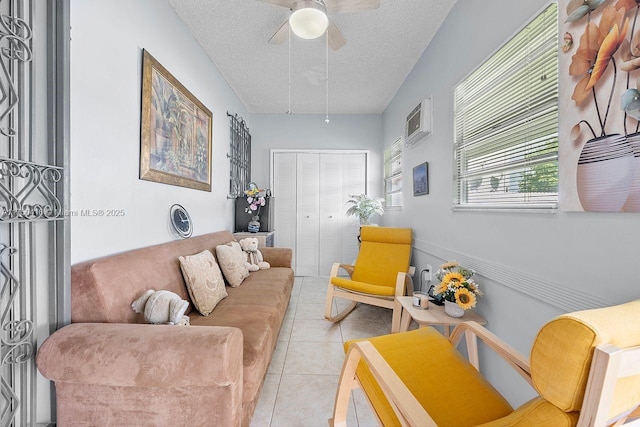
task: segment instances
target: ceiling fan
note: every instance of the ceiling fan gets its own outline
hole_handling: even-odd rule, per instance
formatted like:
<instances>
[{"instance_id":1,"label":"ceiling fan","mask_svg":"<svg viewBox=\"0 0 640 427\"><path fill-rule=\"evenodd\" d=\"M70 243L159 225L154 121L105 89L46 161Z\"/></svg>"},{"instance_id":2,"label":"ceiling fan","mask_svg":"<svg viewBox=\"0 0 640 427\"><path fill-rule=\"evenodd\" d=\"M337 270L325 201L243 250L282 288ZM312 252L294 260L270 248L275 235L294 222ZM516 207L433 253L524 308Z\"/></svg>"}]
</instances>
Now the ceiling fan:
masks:
<instances>
[{"instance_id":1,"label":"ceiling fan","mask_svg":"<svg viewBox=\"0 0 640 427\"><path fill-rule=\"evenodd\" d=\"M287 39L290 25L292 30L299 38L312 39L322 36L327 30L329 47L335 51L346 45L346 40L335 24L328 18L328 14L350 13L368 10L377 9L380 5L380 0L259 0L264 2L287 8L291 10L290 18L272 35L268 42L272 44L281 44Z\"/></svg>"}]
</instances>

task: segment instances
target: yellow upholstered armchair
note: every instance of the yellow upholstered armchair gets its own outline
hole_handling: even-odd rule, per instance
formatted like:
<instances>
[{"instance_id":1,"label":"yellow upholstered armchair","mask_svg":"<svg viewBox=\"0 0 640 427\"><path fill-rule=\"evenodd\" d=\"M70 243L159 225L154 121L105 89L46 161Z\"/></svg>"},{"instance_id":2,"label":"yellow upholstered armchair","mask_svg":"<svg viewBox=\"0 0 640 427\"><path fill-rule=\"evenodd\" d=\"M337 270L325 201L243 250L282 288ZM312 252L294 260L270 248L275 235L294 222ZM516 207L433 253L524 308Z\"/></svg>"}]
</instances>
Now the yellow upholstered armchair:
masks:
<instances>
[{"instance_id":1,"label":"yellow upholstered armchair","mask_svg":"<svg viewBox=\"0 0 640 427\"><path fill-rule=\"evenodd\" d=\"M616 306L576 312L560 316L546 324L539 332L532 347L530 362L489 331L474 322L463 323L456 328L448 340L431 327L408 332L377 337L364 341L347 342L344 347L348 350L340 379L331 426L344 426L350 391L360 385L383 426L448 426L515 427L542 426L557 427L622 425L626 421L640 416L640 300ZM455 347L464 335L468 337L477 336L506 361L537 391L538 396L514 410L503 396L493 388L473 365L456 351Z\"/></svg>"},{"instance_id":2,"label":"yellow upholstered armchair","mask_svg":"<svg viewBox=\"0 0 640 427\"><path fill-rule=\"evenodd\" d=\"M359 302L393 309L392 326L392 333L399 330L402 308L396 297L406 295L411 295L413 291L413 285L411 279L414 270L410 265L412 238L412 228L364 226L361 229L361 243L358 256L353 266L337 263L333 265L330 276L328 285L325 309L325 318L334 322L340 321L345 317L356 307ZM351 300L350 305L337 315L332 315L333 298L341 298ZM348 273L350 277L340 277L338 274L340 267Z\"/></svg>"}]
</instances>

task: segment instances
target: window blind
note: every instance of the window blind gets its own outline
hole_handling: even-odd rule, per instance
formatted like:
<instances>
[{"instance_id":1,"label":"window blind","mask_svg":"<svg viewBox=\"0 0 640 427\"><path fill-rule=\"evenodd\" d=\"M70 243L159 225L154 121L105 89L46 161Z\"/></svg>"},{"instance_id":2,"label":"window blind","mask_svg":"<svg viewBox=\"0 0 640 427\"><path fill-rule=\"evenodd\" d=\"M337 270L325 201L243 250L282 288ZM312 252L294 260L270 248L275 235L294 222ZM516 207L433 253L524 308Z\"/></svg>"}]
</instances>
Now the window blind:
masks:
<instances>
[{"instance_id":1,"label":"window blind","mask_svg":"<svg viewBox=\"0 0 640 427\"><path fill-rule=\"evenodd\" d=\"M454 209L557 209L558 186L558 43L557 4L552 3L457 86L454 93L454 126L455 132L454 155Z\"/></svg>"},{"instance_id":2,"label":"window blind","mask_svg":"<svg viewBox=\"0 0 640 427\"><path fill-rule=\"evenodd\" d=\"M387 148L384 150L384 174L385 180L384 184L385 192L385 208L398 207L402 207L402 191L403 187L402 168L402 139L400 138Z\"/></svg>"}]
</instances>

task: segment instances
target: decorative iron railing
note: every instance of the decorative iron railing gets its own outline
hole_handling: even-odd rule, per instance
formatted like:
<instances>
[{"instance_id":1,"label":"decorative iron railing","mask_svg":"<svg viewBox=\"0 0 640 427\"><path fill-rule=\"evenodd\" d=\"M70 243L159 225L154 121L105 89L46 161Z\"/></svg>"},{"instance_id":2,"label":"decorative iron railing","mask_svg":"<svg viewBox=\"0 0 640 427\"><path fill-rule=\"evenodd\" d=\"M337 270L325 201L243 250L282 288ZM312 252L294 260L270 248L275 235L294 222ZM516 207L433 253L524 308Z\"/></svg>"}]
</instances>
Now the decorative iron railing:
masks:
<instances>
[{"instance_id":1,"label":"decorative iron railing","mask_svg":"<svg viewBox=\"0 0 640 427\"><path fill-rule=\"evenodd\" d=\"M64 171L59 167L15 160L0 157L0 221L28 221L64 219L64 214L62 204L56 194L57 183L61 181Z\"/></svg>"},{"instance_id":2,"label":"decorative iron railing","mask_svg":"<svg viewBox=\"0 0 640 427\"><path fill-rule=\"evenodd\" d=\"M20 101L18 90L14 76L14 61L23 63L32 61L32 53L30 45L32 36L32 32L30 26L21 18L14 16L3 14L0 17L0 58L1 70L4 75L0 82L0 134L9 137L13 137L16 133L14 128L9 122L10 114Z\"/></svg>"},{"instance_id":3,"label":"decorative iron railing","mask_svg":"<svg viewBox=\"0 0 640 427\"><path fill-rule=\"evenodd\" d=\"M21 375L24 369L14 365L24 365L32 361L34 350L33 323L31 320L23 319L14 320L16 315L15 311L16 301L23 287L19 280L13 273L11 267L13 263L11 257L17 253L17 249L0 243L0 305L2 309L0 317L1 330L0 335L1 350L0 355L0 368L3 374L0 378L0 395L2 399L2 405L0 405L0 425L9 426L14 420L20 406L21 399L18 394L14 391L16 386L15 377Z\"/></svg>"},{"instance_id":4,"label":"decorative iron railing","mask_svg":"<svg viewBox=\"0 0 640 427\"><path fill-rule=\"evenodd\" d=\"M42 41L51 37L51 23L47 20L47 27L39 28L40 42L34 43L32 27L36 8L43 16L56 8L35 0L0 0L0 427L35 426L36 372L34 357L36 346L36 318L39 311L37 305L37 291L53 289L57 286L52 277L60 264L58 253L63 250L52 244L54 231L64 217L65 206L62 198L65 176L63 168L38 162L33 160L64 164L51 153L57 152L56 138L50 135L55 117L51 106L55 85L37 85L38 78L34 70L34 56L43 64L51 65L51 57L46 50L56 43L48 44ZM36 129L47 127L48 137L36 138ZM35 108L36 104L47 99L47 108ZM46 222L48 226L39 225L35 222ZM53 290L49 297L56 298Z\"/></svg>"},{"instance_id":5,"label":"decorative iron railing","mask_svg":"<svg viewBox=\"0 0 640 427\"><path fill-rule=\"evenodd\" d=\"M247 126L244 120L236 114L232 115L227 112L227 115L230 119L230 150L227 156L230 160L230 188L228 198L233 198L242 197L251 179L251 135Z\"/></svg>"}]
</instances>

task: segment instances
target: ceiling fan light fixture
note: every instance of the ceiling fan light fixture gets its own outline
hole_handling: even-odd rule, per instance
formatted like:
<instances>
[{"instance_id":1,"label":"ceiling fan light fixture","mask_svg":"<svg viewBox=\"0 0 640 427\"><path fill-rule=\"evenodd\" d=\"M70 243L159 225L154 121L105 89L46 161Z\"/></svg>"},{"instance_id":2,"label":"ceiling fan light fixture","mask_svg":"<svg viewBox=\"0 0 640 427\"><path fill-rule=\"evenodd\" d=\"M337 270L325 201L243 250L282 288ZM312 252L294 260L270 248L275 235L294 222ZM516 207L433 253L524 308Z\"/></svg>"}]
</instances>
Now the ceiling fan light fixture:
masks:
<instances>
[{"instance_id":1,"label":"ceiling fan light fixture","mask_svg":"<svg viewBox=\"0 0 640 427\"><path fill-rule=\"evenodd\" d=\"M293 32L299 37L305 39L314 39L319 37L324 34L328 26L328 19L324 2L316 0L298 0L293 6L291 15L289 21L290 26Z\"/></svg>"}]
</instances>

